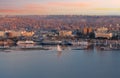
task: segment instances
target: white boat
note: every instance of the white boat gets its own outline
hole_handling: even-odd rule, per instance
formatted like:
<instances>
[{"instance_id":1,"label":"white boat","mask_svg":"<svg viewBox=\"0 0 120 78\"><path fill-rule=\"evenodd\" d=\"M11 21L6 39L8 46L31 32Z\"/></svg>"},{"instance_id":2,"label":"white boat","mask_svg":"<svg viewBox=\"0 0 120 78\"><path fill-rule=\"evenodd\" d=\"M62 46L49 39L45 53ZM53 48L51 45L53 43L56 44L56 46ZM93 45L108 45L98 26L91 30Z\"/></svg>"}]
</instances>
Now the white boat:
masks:
<instances>
[{"instance_id":1,"label":"white boat","mask_svg":"<svg viewBox=\"0 0 120 78\"><path fill-rule=\"evenodd\" d=\"M34 41L30 41L26 40L27 41L18 41L17 44L35 44L35 42Z\"/></svg>"},{"instance_id":2,"label":"white boat","mask_svg":"<svg viewBox=\"0 0 120 78\"><path fill-rule=\"evenodd\" d=\"M59 46L61 45L57 45L57 51L62 51L61 47Z\"/></svg>"}]
</instances>

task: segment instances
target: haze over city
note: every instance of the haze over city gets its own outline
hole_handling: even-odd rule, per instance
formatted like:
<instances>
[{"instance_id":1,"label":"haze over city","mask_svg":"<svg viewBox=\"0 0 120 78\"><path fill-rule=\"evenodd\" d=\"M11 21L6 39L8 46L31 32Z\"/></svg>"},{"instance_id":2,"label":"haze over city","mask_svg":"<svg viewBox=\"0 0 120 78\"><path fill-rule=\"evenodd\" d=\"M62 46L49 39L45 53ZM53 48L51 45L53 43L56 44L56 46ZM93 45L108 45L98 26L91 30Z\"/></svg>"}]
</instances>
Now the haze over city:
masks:
<instances>
[{"instance_id":1,"label":"haze over city","mask_svg":"<svg viewBox=\"0 0 120 78\"><path fill-rule=\"evenodd\" d=\"M120 15L120 1L118 0L60 0L62 1L56 0L0 0L0 15Z\"/></svg>"}]
</instances>

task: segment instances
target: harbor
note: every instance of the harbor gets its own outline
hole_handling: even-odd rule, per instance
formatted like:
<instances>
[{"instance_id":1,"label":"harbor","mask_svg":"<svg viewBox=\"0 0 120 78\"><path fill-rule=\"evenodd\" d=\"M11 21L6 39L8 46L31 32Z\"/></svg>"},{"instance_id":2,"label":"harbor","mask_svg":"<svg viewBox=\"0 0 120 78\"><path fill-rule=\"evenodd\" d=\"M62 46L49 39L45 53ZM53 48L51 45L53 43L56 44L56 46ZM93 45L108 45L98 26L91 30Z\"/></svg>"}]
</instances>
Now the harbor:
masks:
<instances>
[{"instance_id":1,"label":"harbor","mask_svg":"<svg viewBox=\"0 0 120 78\"><path fill-rule=\"evenodd\" d=\"M14 44L8 42L4 42L4 44L0 45L0 49L1 51L4 50L52 50L52 47L57 48L58 45L61 46L62 50L67 50L65 49L74 50L92 50L96 49L100 51L113 51L118 50L119 52L120 48L120 41L118 40L87 40L71 41L65 41L67 42L63 41L48 41L44 42L46 41L40 42L29 41L31 40L27 41L19 41L15 43L12 43Z\"/></svg>"},{"instance_id":2,"label":"harbor","mask_svg":"<svg viewBox=\"0 0 120 78\"><path fill-rule=\"evenodd\" d=\"M120 69L120 16L112 15L114 16L108 15L116 13L119 14L116 8L120 5L114 4L115 1L111 1L109 0L110 4L105 1L95 1L93 0L89 2L89 0L81 1L83 0L77 1L64 1L66 0L58 1L48 1L39 0L35 1L31 0L23 1L25 0L20 0L12 1L2 0L0 4L1 8L0 13L4 15L0 15L0 78L120 78L120 73L119 75ZM100 11L101 15L97 15ZM119 0L115 2L120 3ZM75 15L71 13L74 11ZM114 10L116 12L110 12ZM88 13L89 15L85 15ZM81 15L78 14L81 13Z\"/></svg>"}]
</instances>

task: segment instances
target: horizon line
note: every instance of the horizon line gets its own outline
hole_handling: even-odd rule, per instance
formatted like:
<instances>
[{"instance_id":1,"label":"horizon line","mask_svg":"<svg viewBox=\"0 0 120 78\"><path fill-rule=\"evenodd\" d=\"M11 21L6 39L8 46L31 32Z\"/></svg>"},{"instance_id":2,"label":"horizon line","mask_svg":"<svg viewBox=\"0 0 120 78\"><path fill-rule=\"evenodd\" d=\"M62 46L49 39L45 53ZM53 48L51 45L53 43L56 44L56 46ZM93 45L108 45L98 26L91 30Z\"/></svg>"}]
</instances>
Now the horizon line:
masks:
<instances>
[{"instance_id":1,"label":"horizon line","mask_svg":"<svg viewBox=\"0 0 120 78\"><path fill-rule=\"evenodd\" d=\"M102 15L98 14L95 15L91 14L9 14L11 15L7 14L6 15L0 14L0 16L70 16L68 15L75 16L120 16L120 15L116 15L108 14L100 14Z\"/></svg>"}]
</instances>

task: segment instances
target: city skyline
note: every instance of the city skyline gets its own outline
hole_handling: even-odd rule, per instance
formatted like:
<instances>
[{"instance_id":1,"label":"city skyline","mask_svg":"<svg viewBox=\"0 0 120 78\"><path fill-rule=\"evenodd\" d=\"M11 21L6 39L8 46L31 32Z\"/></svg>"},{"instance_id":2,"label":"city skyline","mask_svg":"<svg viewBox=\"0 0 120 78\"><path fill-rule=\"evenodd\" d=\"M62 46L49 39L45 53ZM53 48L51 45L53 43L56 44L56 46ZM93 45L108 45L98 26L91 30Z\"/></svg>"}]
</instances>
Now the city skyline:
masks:
<instances>
[{"instance_id":1,"label":"city skyline","mask_svg":"<svg viewBox=\"0 0 120 78\"><path fill-rule=\"evenodd\" d=\"M120 15L120 1L118 0L114 1L114 0L85 0L60 0L62 1L56 0L24 0L26 1L22 0L1 0L0 3L0 15Z\"/></svg>"}]
</instances>

